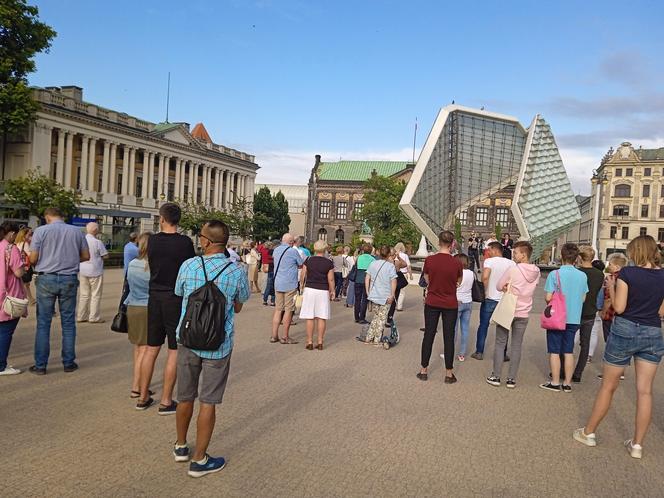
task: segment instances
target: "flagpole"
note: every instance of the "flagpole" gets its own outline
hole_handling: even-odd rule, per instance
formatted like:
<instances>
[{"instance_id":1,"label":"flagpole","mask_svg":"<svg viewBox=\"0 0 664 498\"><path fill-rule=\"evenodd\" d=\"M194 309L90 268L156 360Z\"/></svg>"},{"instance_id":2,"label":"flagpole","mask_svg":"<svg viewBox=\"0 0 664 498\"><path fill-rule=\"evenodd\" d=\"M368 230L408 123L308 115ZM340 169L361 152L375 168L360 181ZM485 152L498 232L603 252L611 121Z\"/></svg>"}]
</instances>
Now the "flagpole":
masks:
<instances>
[{"instance_id":1,"label":"flagpole","mask_svg":"<svg viewBox=\"0 0 664 498\"><path fill-rule=\"evenodd\" d=\"M417 128L417 118L416 116L415 122L414 137L413 142L413 146L412 163L415 164L415 150L416 146Z\"/></svg>"}]
</instances>

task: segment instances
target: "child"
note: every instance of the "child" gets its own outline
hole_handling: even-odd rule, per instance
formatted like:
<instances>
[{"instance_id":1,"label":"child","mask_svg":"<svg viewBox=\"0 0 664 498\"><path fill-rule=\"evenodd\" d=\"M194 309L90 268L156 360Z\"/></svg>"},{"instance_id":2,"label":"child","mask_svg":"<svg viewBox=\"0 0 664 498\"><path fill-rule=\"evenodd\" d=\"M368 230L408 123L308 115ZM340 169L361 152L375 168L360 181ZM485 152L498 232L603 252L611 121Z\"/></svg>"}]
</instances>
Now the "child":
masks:
<instances>
[{"instance_id":1,"label":"child","mask_svg":"<svg viewBox=\"0 0 664 498\"><path fill-rule=\"evenodd\" d=\"M606 270L608 274L605 279L603 288L604 292L604 305L600 314L602 321L604 341L607 341L615 313L610 299L608 287L611 285L615 287L615 282L619 275L620 270L627 265L627 259L625 255L621 253L612 253L608 258Z\"/></svg>"}]
</instances>

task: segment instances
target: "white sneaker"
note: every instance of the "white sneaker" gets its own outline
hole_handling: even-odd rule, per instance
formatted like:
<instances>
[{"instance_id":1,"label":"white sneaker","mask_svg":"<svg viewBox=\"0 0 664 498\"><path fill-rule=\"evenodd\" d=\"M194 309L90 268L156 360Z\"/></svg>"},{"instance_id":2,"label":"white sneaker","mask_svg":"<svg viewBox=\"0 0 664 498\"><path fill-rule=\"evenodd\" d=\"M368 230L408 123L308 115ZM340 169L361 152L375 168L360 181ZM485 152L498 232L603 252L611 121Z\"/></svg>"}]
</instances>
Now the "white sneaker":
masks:
<instances>
[{"instance_id":1,"label":"white sneaker","mask_svg":"<svg viewBox=\"0 0 664 498\"><path fill-rule=\"evenodd\" d=\"M16 375L22 373L22 371L11 366L7 366L3 371L0 371L0 376L5 375Z\"/></svg>"},{"instance_id":2,"label":"white sneaker","mask_svg":"<svg viewBox=\"0 0 664 498\"><path fill-rule=\"evenodd\" d=\"M584 428L580 428L575 430L573 434L574 439L579 442L587 446L591 447L595 447L597 445L595 433L589 434L584 434Z\"/></svg>"},{"instance_id":3,"label":"white sneaker","mask_svg":"<svg viewBox=\"0 0 664 498\"><path fill-rule=\"evenodd\" d=\"M642 450L643 450L642 446L637 444L633 444L632 439L625 441L624 444L627 450L632 458L641 459L642 457Z\"/></svg>"}]
</instances>

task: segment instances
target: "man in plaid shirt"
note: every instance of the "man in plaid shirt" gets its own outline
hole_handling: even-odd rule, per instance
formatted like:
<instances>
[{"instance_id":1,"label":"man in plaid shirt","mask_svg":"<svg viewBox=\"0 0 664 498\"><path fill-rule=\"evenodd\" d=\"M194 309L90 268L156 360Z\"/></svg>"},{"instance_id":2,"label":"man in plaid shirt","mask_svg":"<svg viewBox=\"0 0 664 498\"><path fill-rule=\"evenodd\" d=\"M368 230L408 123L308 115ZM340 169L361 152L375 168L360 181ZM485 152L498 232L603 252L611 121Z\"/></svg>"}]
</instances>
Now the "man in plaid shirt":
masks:
<instances>
[{"instance_id":1,"label":"man in plaid shirt","mask_svg":"<svg viewBox=\"0 0 664 498\"><path fill-rule=\"evenodd\" d=\"M177 332L178 340L189 297L196 290L205 284L204 265L209 278L213 278L226 266L231 263L215 281L227 301L226 307L225 340L217 351L199 351L178 345L178 404L176 413L177 439L173 451L176 462L191 461L188 473L191 477L201 477L210 473L220 471L226 465L223 457L211 457L206 452L214 429L217 404L221 404L228 377L234 338L234 315L239 313L250 295L247 275L238 264L231 262L227 255L226 246L229 236L229 229L222 221L212 220L203 226L200 236L204 256L188 259L181 265L175 286L175 294L183 297L181 317ZM193 413L194 400L201 392L199 402L200 406L197 424L196 446L192 455L187 444L187 433Z\"/></svg>"}]
</instances>

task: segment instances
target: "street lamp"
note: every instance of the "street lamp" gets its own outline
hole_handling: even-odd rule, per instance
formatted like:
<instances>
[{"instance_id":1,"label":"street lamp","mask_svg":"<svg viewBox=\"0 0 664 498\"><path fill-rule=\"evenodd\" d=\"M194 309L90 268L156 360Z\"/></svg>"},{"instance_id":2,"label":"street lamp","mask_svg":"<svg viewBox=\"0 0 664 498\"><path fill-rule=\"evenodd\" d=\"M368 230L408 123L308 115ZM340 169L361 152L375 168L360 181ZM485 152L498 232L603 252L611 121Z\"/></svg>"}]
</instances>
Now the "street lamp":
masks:
<instances>
[{"instance_id":1,"label":"street lamp","mask_svg":"<svg viewBox=\"0 0 664 498\"><path fill-rule=\"evenodd\" d=\"M593 175L590 182L595 186L595 202L592 233L592 246L598 259L600 258L598 237L601 199L602 186L608 185L608 177L605 171L593 170Z\"/></svg>"}]
</instances>

